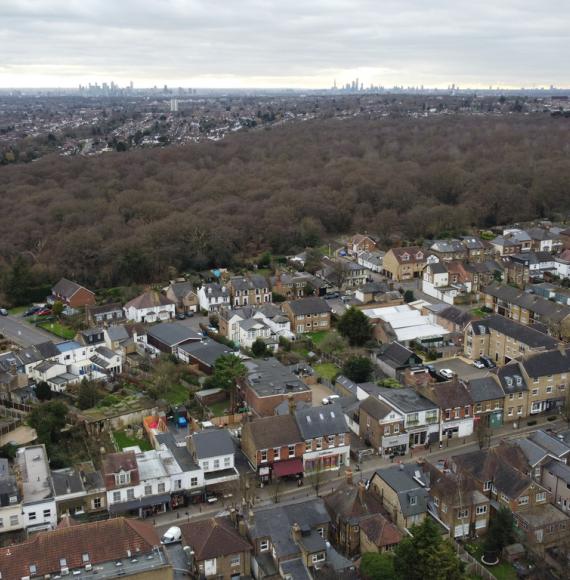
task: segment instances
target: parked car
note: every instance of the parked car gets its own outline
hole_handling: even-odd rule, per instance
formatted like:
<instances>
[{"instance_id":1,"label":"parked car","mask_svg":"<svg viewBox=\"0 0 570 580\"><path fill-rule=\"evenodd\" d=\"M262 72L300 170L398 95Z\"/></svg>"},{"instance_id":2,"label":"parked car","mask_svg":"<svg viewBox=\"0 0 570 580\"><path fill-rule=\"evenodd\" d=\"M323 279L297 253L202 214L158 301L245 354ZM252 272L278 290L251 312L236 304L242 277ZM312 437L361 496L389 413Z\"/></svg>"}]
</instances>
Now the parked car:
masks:
<instances>
[{"instance_id":1,"label":"parked car","mask_svg":"<svg viewBox=\"0 0 570 580\"><path fill-rule=\"evenodd\" d=\"M439 375L444 378L447 379L451 379L454 377L454 373L451 369L445 368L439 370Z\"/></svg>"},{"instance_id":2,"label":"parked car","mask_svg":"<svg viewBox=\"0 0 570 580\"><path fill-rule=\"evenodd\" d=\"M51 309L45 308L42 309L36 312L36 316L48 316L52 314L52 313Z\"/></svg>"},{"instance_id":3,"label":"parked car","mask_svg":"<svg viewBox=\"0 0 570 580\"><path fill-rule=\"evenodd\" d=\"M194 312L192 311L188 311L185 316L188 318L192 318L194 316Z\"/></svg>"},{"instance_id":4,"label":"parked car","mask_svg":"<svg viewBox=\"0 0 570 580\"><path fill-rule=\"evenodd\" d=\"M173 526L168 529L161 539L161 544L170 544L179 542L182 540L182 536L181 531L179 527Z\"/></svg>"},{"instance_id":5,"label":"parked car","mask_svg":"<svg viewBox=\"0 0 570 580\"><path fill-rule=\"evenodd\" d=\"M181 320L185 320L186 317L184 313L179 313L176 315L176 319Z\"/></svg>"},{"instance_id":6,"label":"parked car","mask_svg":"<svg viewBox=\"0 0 570 580\"><path fill-rule=\"evenodd\" d=\"M479 359L478 359L474 361L473 362L473 366L480 369L485 368L486 368L486 366L484 362Z\"/></svg>"},{"instance_id":7,"label":"parked car","mask_svg":"<svg viewBox=\"0 0 570 580\"><path fill-rule=\"evenodd\" d=\"M487 368L495 368L496 366L492 359L486 356L481 356L480 359Z\"/></svg>"},{"instance_id":8,"label":"parked car","mask_svg":"<svg viewBox=\"0 0 570 580\"><path fill-rule=\"evenodd\" d=\"M0 315L3 316L8 316L8 310L4 309L5 308L0 308Z\"/></svg>"},{"instance_id":9,"label":"parked car","mask_svg":"<svg viewBox=\"0 0 570 580\"><path fill-rule=\"evenodd\" d=\"M34 306L27 310L23 315L24 317L28 317L34 315L45 307L41 306Z\"/></svg>"},{"instance_id":10,"label":"parked car","mask_svg":"<svg viewBox=\"0 0 570 580\"><path fill-rule=\"evenodd\" d=\"M331 404L340 398L340 396L338 395L333 395L335 394L331 395L322 399L322 404L325 405Z\"/></svg>"}]
</instances>

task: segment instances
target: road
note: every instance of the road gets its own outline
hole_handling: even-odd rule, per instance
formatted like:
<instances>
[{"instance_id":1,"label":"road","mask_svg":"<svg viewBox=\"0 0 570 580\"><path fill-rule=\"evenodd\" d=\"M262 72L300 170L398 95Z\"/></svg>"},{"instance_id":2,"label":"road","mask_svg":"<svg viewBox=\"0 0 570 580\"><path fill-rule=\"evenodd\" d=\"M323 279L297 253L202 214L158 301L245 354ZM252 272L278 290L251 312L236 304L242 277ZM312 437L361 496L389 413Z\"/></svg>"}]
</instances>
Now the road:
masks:
<instances>
[{"instance_id":1,"label":"road","mask_svg":"<svg viewBox=\"0 0 570 580\"><path fill-rule=\"evenodd\" d=\"M55 339L56 337L28 323L25 319L12 316L0 317L0 333L23 347L26 347Z\"/></svg>"}]
</instances>

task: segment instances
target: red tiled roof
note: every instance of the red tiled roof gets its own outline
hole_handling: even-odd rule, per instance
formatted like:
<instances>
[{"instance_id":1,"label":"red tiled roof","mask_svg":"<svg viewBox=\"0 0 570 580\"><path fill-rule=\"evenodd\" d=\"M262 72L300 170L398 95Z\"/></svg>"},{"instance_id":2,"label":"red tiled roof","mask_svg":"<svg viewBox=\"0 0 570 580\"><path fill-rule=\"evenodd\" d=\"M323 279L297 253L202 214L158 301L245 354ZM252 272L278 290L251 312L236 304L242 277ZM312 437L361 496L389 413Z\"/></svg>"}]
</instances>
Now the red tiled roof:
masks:
<instances>
[{"instance_id":1,"label":"red tiled roof","mask_svg":"<svg viewBox=\"0 0 570 580\"><path fill-rule=\"evenodd\" d=\"M114 475L122 471L131 473L130 485L135 485L139 483L139 476L136 455L133 450L127 452L113 453L106 456L103 462L102 470L107 489L112 489L116 487Z\"/></svg>"},{"instance_id":2,"label":"red tiled roof","mask_svg":"<svg viewBox=\"0 0 570 580\"><path fill-rule=\"evenodd\" d=\"M426 261L428 254L426 250L418 246L412 246L408 247L400 247L391 249L396 259L400 263L410 263L419 262L421 263ZM402 257L404 254L409 254L409 260L403 260ZM416 257L418 253L422 253L422 259L417 259Z\"/></svg>"},{"instance_id":3,"label":"red tiled roof","mask_svg":"<svg viewBox=\"0 0 570 580\"><path fill-rule=\"evenodd\" d=\"M86 553L92 566L125 558L129 549L132 554L149 554L160 542L159 536L152 525L139 521L122 518L108 520L60 528L53 531L40 533L23 543L0 549L0 569L1 577L10 580L30 576L30 565L36 565L34 577L59 573L62 567L60 561L64 557L69 570L83 568L87 562L82 559Z\"/></svg>"},{"instance_id":4,"label":"red tiled roof","mask_svg":"<svg viewBox=\"0 0 570 580\"><path fill-rule=\"evenodd\" d=\"M397 527L380 514L375 514L360 521L360 527L371 541L378 547L382 547L397 544L401 541L402 535Z\"/></svg>"}]
</instances>

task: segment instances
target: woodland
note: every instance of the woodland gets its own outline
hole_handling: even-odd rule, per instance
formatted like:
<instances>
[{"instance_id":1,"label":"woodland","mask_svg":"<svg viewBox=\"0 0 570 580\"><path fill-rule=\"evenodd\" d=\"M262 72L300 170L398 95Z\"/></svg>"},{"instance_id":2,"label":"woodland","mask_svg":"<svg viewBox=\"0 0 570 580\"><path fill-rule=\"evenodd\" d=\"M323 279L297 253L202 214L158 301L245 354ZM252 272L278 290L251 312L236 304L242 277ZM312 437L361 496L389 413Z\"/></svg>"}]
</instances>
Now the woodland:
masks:
<instances>
[{"instance_id":1,"label":"woodland","mask_svg":"<svg viewBox=\"0 0 570 580\"><path fill-rule=\"evenodd\" d=\"M0 167L0 269L5 285L14 267L23 268L38 285L64 275L95 288L154 282L178 273L220 266L237 267L249 257L268 251L280 255L319 245L345 234L365 231L377 237L384 247L438 237L451 236L508 223L539 218L565 219L570 209L570 119L545 115L481 115L442 115L433 118L323 119L234 134L222 141L107 154L91 158L47 156L27 164Z\"/></svg>"}]
</instances>

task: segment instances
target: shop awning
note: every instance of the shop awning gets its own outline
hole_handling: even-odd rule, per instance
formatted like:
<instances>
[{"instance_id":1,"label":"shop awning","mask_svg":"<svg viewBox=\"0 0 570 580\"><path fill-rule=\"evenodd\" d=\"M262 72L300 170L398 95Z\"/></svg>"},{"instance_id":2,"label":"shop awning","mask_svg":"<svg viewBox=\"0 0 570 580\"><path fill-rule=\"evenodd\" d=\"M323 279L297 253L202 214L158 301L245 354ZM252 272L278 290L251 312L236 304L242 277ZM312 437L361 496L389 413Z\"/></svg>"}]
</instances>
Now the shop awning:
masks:
<instances>
[{"instance_id":1,"label":"shop awning","mask_svg":"<svg viewBox=\"0 0 570 580\"><path fill-rule=\"evenodd\" d=\"M301 459L294 459L286 461L273 463L273 472L277 477L281 477L303 473L303 463Z\"/></svg>"},{"instance_id":2,"label":"shop awning","mask_svg":"<svg viewBox=\"0 0 570 580\"><path fill-rule=\"evenodd\" d=\"M165 494L159 495L148 496L133 500L112 504L109 508L109 513L124 513L135 509L160 505L170 501L170 494Z\"/></svg>"}]
</instances>

